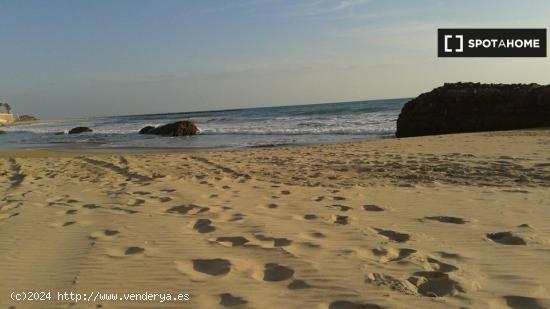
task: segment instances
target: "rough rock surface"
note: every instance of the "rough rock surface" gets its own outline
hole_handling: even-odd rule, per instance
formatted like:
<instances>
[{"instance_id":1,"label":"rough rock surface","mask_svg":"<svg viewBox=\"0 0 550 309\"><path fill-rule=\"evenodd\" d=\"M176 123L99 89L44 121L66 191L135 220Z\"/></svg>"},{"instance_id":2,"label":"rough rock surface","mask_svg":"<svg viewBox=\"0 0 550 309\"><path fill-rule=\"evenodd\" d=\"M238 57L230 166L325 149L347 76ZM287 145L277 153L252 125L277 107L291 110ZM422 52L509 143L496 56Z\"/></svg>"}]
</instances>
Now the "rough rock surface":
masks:
<instances>
[{"instance_id":1,"label":"rough rock surface","mask_svg":"<svg viewBox=\"0 0 550 309\"><path fill-rule=\"evenodd\" d=\"M139 132L139 134L149 134L150 131L156 128L152 126L145 126L147 127L143 127Z\"/></svg>"},{"instance_id":2,"label":"rough rock surface","mask_svg":"<svg viewBox=\"0 0 550 309\"><path fill-rule=\"evenodd\" d=\"M509 84L447 83L406 103L401 112L397 121L396 137L405 137L470 132L520 129L550 126L550 85L543 86L536 84Z\"/></svg>"},{"instance_id":3,"label":"rough rock surface","mask_svg":"<svg viewBox=\"0 0 550 309\"><path fill-rule=\"evenodd\" d=\"M77 134L87 132L92 132L92 129L91 129L87 127L76 127L72 129L67 133L72 134Z\"/></svg>"},{"instance_id":4,"label":"rough rock surface","mask_svg":"<svg viewBox=\"0 0 550 309\"><path fill-rule=\"evenodd\" d=\"M17 121L37 121L40 119L36 117L35 116L27 115L26 115L22 115L18 117Z\"/></svg>"},{"instance_id":5,"label":"rough rock surface","mask_svg":"<svg viewBox=\"0 0 550 309\"><path fill-rule=\"evenodd\" d=\"M156 128L148 126L141 129L139 133L142 134L153 134L165 136L181 136L194 135L198 133L198 129L194 123L190 121L180 121L168 124L157 127Z\"/></svg>"}]
</instances>

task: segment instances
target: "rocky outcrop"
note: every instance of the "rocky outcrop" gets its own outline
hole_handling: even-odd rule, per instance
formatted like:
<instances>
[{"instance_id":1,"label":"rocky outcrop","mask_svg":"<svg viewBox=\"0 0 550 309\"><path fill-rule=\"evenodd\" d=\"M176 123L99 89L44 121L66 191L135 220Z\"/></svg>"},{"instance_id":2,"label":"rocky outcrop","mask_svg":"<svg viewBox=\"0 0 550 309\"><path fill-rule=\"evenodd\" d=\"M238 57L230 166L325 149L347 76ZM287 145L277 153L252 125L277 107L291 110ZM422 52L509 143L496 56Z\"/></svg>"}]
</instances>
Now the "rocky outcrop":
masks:
<instances>
[{"instance_id":1,"label":"rocky outcrop","mask_svg":"<svg viewBox=\"0 0 550 309\"><path fill-rule=\"evenodd\" d=\"M37 121L40 119L34 116L28 115L22 115L18 117L17 121L21 122L24 121Z\"/></svg>"},{"instance_id":2,"label":"rocky outcrop","mask_svg":"<svg viewBox=\"0 0 550 309\"><path fill-rule=\"evenodd\" d=\"M165 136L183 136L194 135L198 133L198 129L194 123L190 121L180 121L160 126L155 128L155 127L148 126L143 128L138 132L141 134L153 134Z\"/></svg>"},{"instance_id":3,"label":"rocky outcrop","mask_svg":"<svg viewBox=\"0 0 550 309\"><path fill-rule=\"evenodd\" d=\"M78 134L86 132L92 132L92 129L91 129L87 127L76 127L72 129L67 133L70 134Z\"/></svg>"},{"instance_id":4,"label":"rocky outcrop","mask_svg":"<svg viewBox=\"0 0 550 309\"><path fill-rule=\"evenodd\" d=\"M511 84L447 83L406 103L401 112L397 121L396 137L405 137L470 132L520 129L550 126L550 85L544 86L536 84Z\"/></svg>"},{"instance_id":5,"label":"rocky outcrop","mask_svg":"<svg viewBox=\"0 0 550 309\"><path fill-rule=\"evenodd\" d=\"M152 126L147 126L143 128L139 131L139 134L150 134L148 133L154 129L156 128Z\"/></svg>"}]
</instances>

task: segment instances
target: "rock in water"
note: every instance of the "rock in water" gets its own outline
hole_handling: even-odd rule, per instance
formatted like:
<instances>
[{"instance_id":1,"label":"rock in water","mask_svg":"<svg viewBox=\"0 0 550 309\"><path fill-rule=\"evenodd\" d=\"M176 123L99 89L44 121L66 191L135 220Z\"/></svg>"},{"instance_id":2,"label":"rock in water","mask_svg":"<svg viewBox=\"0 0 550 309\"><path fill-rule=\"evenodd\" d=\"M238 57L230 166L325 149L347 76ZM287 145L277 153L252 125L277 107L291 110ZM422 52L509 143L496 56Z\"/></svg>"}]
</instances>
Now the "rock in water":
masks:
<instances>
[{"instance_id":1,"label":"rock in water","mask_svg":"<svg viewBox=\"0 0 550 309\"><path fill-rule=\"evenodd\" d=\"M536 84L491 84L469 83L447 83L443 86L421 95L405 104L397 121L396 137L405 137L470 132L521 129L550 126L550 85L543 86Z\"/></svg>"},{"instance_id":2,"label":"rock in water","mask_svg":"<svg viewBox=\"0 0 550 309\"><path fill-rule=\"evenodd\" d=\"M151 130L155 129L155 127L151 126L147 126L143 128L139 131L139 134L149 134Z\"/></svg>"},{"instance_id":3,"label":"rock in water","mask_svg":"<svg viewBox=\"0 0 550 309\"><path fill-rule=\"evenodd\" d=\"M153 128L146 127L139 131L141 134L153 134L165 136L183 136L194 135L198 133L198 129L193 122L189 121L180 121L172 123ZM142 131L145 133L141 133Z\"/></svg>"},{"instance_id":4,"label":"rock in water","mask_svg":"<svg viewBox=\"0 0 550 309\"><path fill-rule=\"evenodd\" d=\"M92 129L91 129L87 127L76 127L72 129L67 133L72 134L77 134L87 132L92 132Z\"/></svg>"},{"instance_id":5,"label":"rock in water","mask_svg":"<svg viewBox=\"0 0 550 309\"><path fill-rule=\"evenodd\" d=\"M35 116L27 115L26 115L22 115L18 117L17 121L37 121L40 119L36 117Z\"/></svg>"}]
</instances>

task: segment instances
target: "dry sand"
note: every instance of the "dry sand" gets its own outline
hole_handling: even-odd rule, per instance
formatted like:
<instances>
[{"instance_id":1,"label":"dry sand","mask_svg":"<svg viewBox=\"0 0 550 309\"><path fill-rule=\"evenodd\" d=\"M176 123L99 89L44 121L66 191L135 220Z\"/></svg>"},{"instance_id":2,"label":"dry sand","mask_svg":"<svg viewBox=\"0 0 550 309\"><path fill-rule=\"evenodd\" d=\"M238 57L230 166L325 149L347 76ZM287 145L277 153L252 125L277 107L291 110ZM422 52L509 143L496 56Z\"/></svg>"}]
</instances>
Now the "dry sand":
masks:
<instances>
[{"instance_id":1,"label":"dry sand","mask_svg":"<svg viewBox=\"0 0 550 309\"><path fill-rule=\"evenodd\" d=\"M255 308L550 308L550 130L528 130L383 140L343 144L188 153L146 154L92 154L45 151L0 151L0 189L3 193L0 204L0 306L22 308L132 308L136 307L209 308L228 307ZM122 292L190 293L190 301L168 303L119 301L75 302L68 301L12 302L11 291Z\"/></svg>"}]
</instances>

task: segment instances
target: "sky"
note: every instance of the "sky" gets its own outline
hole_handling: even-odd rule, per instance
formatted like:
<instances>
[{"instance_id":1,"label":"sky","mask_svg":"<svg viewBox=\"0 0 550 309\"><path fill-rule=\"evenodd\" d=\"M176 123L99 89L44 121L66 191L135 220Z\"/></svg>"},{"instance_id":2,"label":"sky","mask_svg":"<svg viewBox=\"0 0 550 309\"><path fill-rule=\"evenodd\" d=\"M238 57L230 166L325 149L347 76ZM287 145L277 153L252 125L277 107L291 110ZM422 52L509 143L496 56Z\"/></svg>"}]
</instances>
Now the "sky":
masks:
<instances>
[{"instance_id":1,"label":"sky","mask_svg":"<svg viewBox=\"0 0 550 309\"><path fill-rule=\"evenodd\" d=\"M489 0L485 1L401 0L93 0L0 0L0 100L8 101L17 113L52 118L177 112L390 98L413 97L448 82L465 81L507 83L514 82L550 84L550 58L437 58L437 28L550 28L550 1Z\"/></svg>"}]
</instances>

